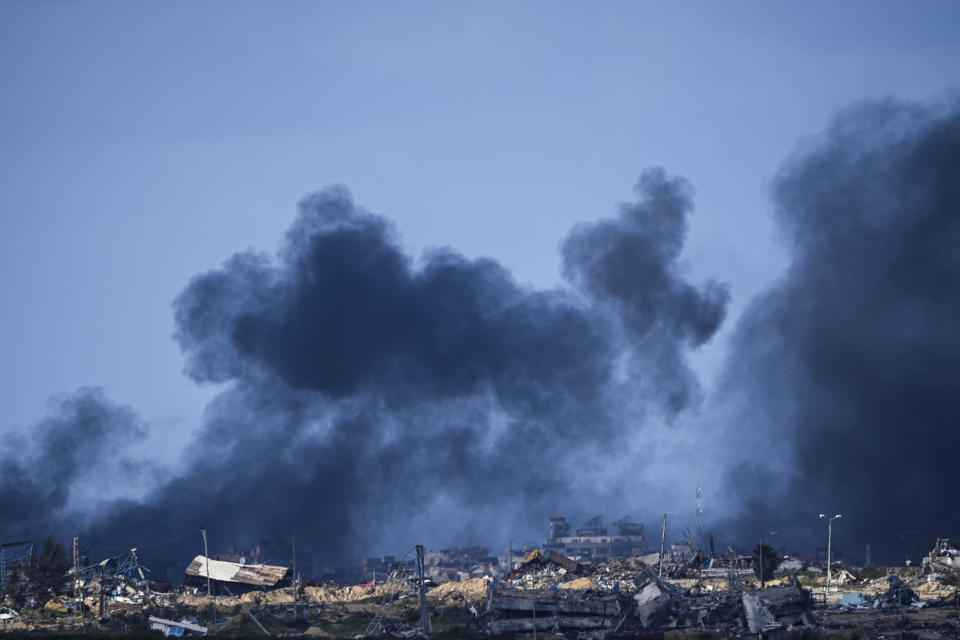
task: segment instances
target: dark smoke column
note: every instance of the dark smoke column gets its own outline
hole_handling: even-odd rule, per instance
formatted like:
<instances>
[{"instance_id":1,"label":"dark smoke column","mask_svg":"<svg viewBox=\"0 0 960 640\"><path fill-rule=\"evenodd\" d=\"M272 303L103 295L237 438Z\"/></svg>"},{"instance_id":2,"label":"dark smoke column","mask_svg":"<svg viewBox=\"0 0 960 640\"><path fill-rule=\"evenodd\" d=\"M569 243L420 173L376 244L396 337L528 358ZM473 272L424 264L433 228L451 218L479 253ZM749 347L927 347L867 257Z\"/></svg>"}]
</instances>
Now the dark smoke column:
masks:
<instances>
[{"instance_id":1,"label":"dark smoke column","mask_svg":"<svg viewBox=\"0 0 960 640\"><path fill-rule=\"evenodd\" d=\"M635 200L621 205L614 217L575 229L562 248L567 287L539 290L521 285L494 259L469 260L450 248L434 249L415 261L402 250L388 221L357 206L345 187L332 187L304 198L279 254L237 253L216 270L196 276L174 303L178 340L187 358L187 371L197 382L223 384L223 390L206 410L205 423L183 473L138 505L119 505L99 531L129 541L178 534L205 523L213 547L249 545L296 530L321 563L350 563L362 554L401 552L420 541L430 546L506 543L511 534L540 536L546 517L557 509L595 511L623 479L600 477L613 463L622 463L649 413L673 416L698 399L697 383L686 364L686 353L709 339L723 319L728 295L718 283L698 287L686 281L678 265L692 207L691 187L683 180L652 169L638 181ZM579 470L589 470L594 485Z\"/></svg>"},{"instance_id":2,"label":"dark smoke column","mask_svg":"<svg viewBox=\"0 0 960 640\"><path fill-rule=\"evenodd\" d=\"M806 144L782 169L774 187L777 219L794 260L781 282L752 302L737 329L724 390L728 422L765 433L765 445L749 453L766 464L744 464L732 474L734 489L750 503L743 517L777 519L808 544L818 544L817 512L845 513L839 547L862 557L865 544L873 542L874 560L903 563L903 554L931 548L936 536L960 533L960 511L955 506L957 453L960 449L960 238L960 117L956 103L932 108L878 100L859 104L842 113L820 138Z\"/></svg>"}]
</instances>

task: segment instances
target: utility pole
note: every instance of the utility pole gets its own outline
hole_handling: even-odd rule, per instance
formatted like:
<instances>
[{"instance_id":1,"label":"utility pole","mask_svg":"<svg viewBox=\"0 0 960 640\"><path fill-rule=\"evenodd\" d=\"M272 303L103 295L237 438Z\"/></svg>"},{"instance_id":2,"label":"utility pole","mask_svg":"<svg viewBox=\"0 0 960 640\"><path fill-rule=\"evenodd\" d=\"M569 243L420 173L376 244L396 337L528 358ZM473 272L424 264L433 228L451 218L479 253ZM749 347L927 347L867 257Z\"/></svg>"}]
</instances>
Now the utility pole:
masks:
<instances>
[{"instance_id":1,"label":"utility pole","mask_svg":"<svg viewBox=\"0 0 960 640\"><path fill-rule=\"evenodd\" d=\"M207 595L212 604L213 617L211 621L211 626L213 629L213 635L217 636L216 627L216 610L215 601L212 596L211 579L209 569L209 558L207 542L207 533L205 528L201 526L200 531L202 536L204 547L204 554L206 569L205 569L207 580Z\"/></svg>"},{"instance_id":2,"label":"utility pole","mask_svg":"<svg viewBox=\"0 0 960 640\"><path fill-rule=\"evenodd\" d=\"M99 596L98 617L100 622L102 622L104 618L105 606L105 569L101 564L100 571L100 589Z\"/></svg>"},{"instance_id":3,"label":"utility pole","mask_svg":"<svg viewBox=\"0 0 960 640\"><path fill-rule=\"evenodd\" d=\"M293 610L294 616L295 620L297 616L298 591L299 581L297 575L296 558L295 531L291 531L292 543L292 549L293 559L292 557L294 600Z\"/></svg>"},{"instance_id":4,"label":"utility pole","mask_svg":"<svg viewBox=\"0 0 960 640\"><path fill-rule=\"evenodd\" d=\"M425 549L423 545L416 545L417 561L419 602L421 613L421 623L424 634L429 637L432 636L432 625L427 611L424 579L425 567Z\"/></svg>"},{"instance_id":5,"label":"utility pole","mask_svg":"<svg viewBox=\"0 0 960 640\"><path fill-rule=\"evenodd\" d=\"M658 578L662 578L662 572L665 549L665 535L667 519L669 512L663 512L663 523L661 539L660 559L659 566L658 574Z\"/></svg>"},{"instance_id":6,"label":"utility pole","mask_svg":"<svg viewBox=\"0 0 960 640\"><path fill-rule=\"evenodd\" d=\"M728 549L730 553L729 562L728 587L731 592L733 591L736 585L736 555L735 551L732 547L728 546Z\"/></svg>"},{"instance_id":7,"label":"utility pole","mask_svg":"<svg viewBox=\"0 0 960 640\"><path fill-rule=\"evenodd\" d=\"M82 619L82 627L85 632L85 614L83 606L82 591L82 581L80 572L79 537L74 537L73 542L74 585L75 607L75 617L79 615Z\"/></svg>"},{"instance_id":8,"label":"utility pole","mask_svg":"<svg viewBox=\"0 0 960 640\"><path fill-rule=\"evenodd\" d=\"M826 592L829 593L831 580L831 554L832 532L832 521L842 517L842 514L837 514L828 518L828 537L827 560L827 573ZM820 520L826 518L825 514L820 513L819 516Z\"/></svg>"}]
</instances>

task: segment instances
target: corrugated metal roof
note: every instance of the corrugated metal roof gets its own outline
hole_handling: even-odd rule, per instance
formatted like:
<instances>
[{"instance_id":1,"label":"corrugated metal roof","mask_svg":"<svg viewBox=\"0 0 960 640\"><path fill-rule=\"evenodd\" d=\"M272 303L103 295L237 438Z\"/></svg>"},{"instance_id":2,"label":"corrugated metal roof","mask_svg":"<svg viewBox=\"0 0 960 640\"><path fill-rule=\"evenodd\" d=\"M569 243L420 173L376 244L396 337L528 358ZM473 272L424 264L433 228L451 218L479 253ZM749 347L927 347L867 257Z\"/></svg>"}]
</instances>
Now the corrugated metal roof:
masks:
<instances>
[{"instance_id":1,"label":"corrugated metal roof","mask_svg":"<svg viewBox=\"0 0 960 640\"><path fill-rule=\"evenodd\" d=\"M207 567L209 562L209 577L214 580L226 582L236 582L261 586L275 586L277 582L284 578L288 571L288 567L253 564L244 564L208 559L202 555L197 555L186 570L186 574L192 576L207 577Z\"/></svg>"}]
</instances>

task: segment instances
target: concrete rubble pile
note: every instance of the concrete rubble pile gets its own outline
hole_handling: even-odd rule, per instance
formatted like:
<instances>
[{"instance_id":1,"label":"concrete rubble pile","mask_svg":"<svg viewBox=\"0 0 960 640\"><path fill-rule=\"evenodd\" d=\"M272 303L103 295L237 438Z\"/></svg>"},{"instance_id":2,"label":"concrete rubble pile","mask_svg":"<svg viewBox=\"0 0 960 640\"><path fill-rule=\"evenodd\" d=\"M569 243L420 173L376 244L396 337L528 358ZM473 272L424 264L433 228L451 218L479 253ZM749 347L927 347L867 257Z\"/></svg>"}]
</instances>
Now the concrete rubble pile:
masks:
<instances>
[{"instance_id":1,"label":"concrete rubble pile","mask_svg":"<svg viewBox=\"0 0 960 640\"><path fill-rule=\"evenodd\" d=\"M522 565L508 574L503 581L514 588L525 589L539 589L555 587L562 583L572 580L582 571L582 565L575 561L551 550L546 553L536 550L526 555Z\"/></svg>"},{"instance_id":2,"label":"concrete rubble pile","mask_svg":"<svg viewBox=\"0 0 960 640\"><path fill-rule=\"evenodd\" d=\"M657 579L651 574L650 581L634 598L637 604L637 620L643 629L664 628L698 628L735 631L749 630L753 633L765 633L777 628L785 628L793 626L812 626L816 622L812 612L813 602L809 592L795 583L786 586L770 587L750 593L731 591L703 592L695 588L683 590Z\"/></svg>"},{"instance_id":3,"label":"concrete rubble pile","mask_svg":"<svg viewBox=\"0 0 960 640\"><path fill-rule=\"evenodd\" d=\"M947 538L938 538L934 547L928 555L922 560L922 569L928 580L946 582L953 584L960 584L960 545Z\"/></svg>"},{"instance_id":4,"label":"concrete rubble pile","mask_svg":"<svg viewBox=\"0 0 960 640\"><path fill-rule=\"evenodd\" d=\"M636 634L659 629L682 628L701 628L739 633L746 631L763 636L771 636L792 627L814 625L813 601L809 593L795 582L750 593L723 591L706 592L697 587L685 589L661 580L651 568L638 568L637 575L627 579L624 574L624 584L619 589L563 589L558 587L531 589L518 588L503 583L492 587L485 619L487 629L492 632L533 632L575 633L580 638L598 639L616 634Z\"/></svg>"},{"instance_id":5,"label":"concrete rubble pile","mask_svg":"<svg viewBox=\"0 0 960 640\"><path fill-rule=\"evenodd\" d=\"M839 603L841 607L866 609L867 608L886 608L908 606L930 606L930 602L920 603L920 598L899 576L892 574L886 577L888 587L885 592L873 594L867 594L860 592L850 592L843 594Z\"/></svg>"},{"instance_id":6,"label":"concrete rubble pile","mask_svg":"<svg viewBox=\"0 0 960 640\"><path fill-rule=\"evenodd\" d=\"M491 618L486 625L492 633L510 632L551 632L617 630L631 609L628 596L594 590L513 589L505 588L496 592L490 600Z\"/></svg>"},{"instance_id":7,"label":"concrete rubble pile","mask_svg":"<svg viewBox=\"0 0 960 640\"><path fill-rule=\"evenodd\" d=\"M557 587L571 589L582 589L589 588L607 590L635 592L637 581L642 581L647 572L659 566L659 553L622 559L609 559L599 563L583 564L551 550L547 554L536 550L526 556L522 565L504 578L505 583L515 588L538 589ZM683 565L664 558L664 575L671 577L684 577L691 569L689 565Z\"/></svg>"}]
</instances>

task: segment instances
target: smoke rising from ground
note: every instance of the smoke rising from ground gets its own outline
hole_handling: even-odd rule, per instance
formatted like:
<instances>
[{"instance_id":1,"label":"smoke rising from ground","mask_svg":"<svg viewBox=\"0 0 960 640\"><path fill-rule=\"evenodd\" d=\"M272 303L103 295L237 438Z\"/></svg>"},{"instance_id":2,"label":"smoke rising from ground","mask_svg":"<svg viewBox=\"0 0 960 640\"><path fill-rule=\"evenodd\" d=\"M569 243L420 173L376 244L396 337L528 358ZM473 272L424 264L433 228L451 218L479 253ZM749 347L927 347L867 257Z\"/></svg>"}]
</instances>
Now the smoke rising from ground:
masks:
<instances>
[{"instance_id":1,"label":"smoke rising from ground","mask_svg":"<svg viewBox=\"0 0 960 640\"><path fill-rule=\"evenodd\" d=\"M960 447L960 238L960 111L955 103L948 108L907 105L889 100L860 103L840 114L821 137L808 141L781 170L774 186L775 213L794 261L780 282L753 301L739 323L729 358L727 379L716 400L740 433L734 436L749 460L730 473L731 491L748 504L740 518L758 528L775 523L798 541L825 545L826 527L817 514L844 514L834 528L835 540L862 559L865 544L872 543L875 561L901 561L913 542L926 552L936 537L960 533L960 512L953 505L956 457Z\"/></svg>"},{"instance_id":2,"label":"smoke rising from ground","mask_svg":"<svg viewBox=\"0 0 960 640\"><path fill-rule=\"evenodd\" d=\"M809 140L780 168L773 191L776 218L792 260L787 272L748 305L734 332L722 381L694 418L701 394L686 355L712 338L725 317L729 294L721 283L689 283L678 265L692 209L692 187L656 168L641 175L633 202L622 204L614 217L576 227L561 245L566 286L543 291L524 286L493 259L469 260L447 247L413 258L403 251L389 222L356 206L347 190L337 186L306 197L278 255L244 252L192 280L174 303L177 332L193 380L222 385L178 476L166 478L143 500L121 498L99 508L86 538L121 547L162 539L180 540L153 552L174 568L198 549L181 535L208 526L215 549L286 537L293 528L321 562L354 560L361 553L394 553L420 541L432 546L509 540L518 530L541 537L546 515L554 511L609 514L630 503L641 519L660 508L682 512L688 502L643 504L644 495L664 488L644 485L642 448L658 457L656 474L676 466L673 481L702 461L708 478L724 476L723 503L707 504L707 529L749 544L760 530L779 530L778 548L807 549L824 544L820 513L844 513L834 532L837 545L858 555L869 542L876 562L902 561L912 542L927 549L935 536L960 534L960 514L951 503L960 438L960 251L960 114L957 105L926 107L887 101L862 102L841 113L821 136ZM111 469L113 447L137 440L143 429L129 409L111 404L99 391L83 390L55 405L27 448L8 446L3 457L2 535L8 539L77 529L68 517L76 487L95 484L89 468Z\"/></svg>"},{"instance_id":3,"label":"smoke rising from ground","mask_svg":"<svg viewBox=\"0 0 960 640\"><path fill-rule=\"evenodd\" d=\"M469 260L450 248L435 249L415 260L401 249L394 228L384 219L356 206L346 188L332 187L304 198L279 254L237 253L216 270L195 277L175 301L176 337L187 358L187 373L198 382L226 385L207 409L203 430L188 451L187 470L140 501L118 501L87 535L92 539L141 544L207 526L217 549L288 537L291 531L324 562L346 562L364 552L396 552L421 541L431 544L481 543L519 531L542 532L546 515L557 509L600 510L599 484L608 463L624 458L626 446L648 414L669 420L700 395L685 361L686 352L706 342L723 321L728 295L716 282L699 288L686 281L677 264L692 208L691 189L684 180L651 169L638 180L635 201L621 205L615 218L576 228L562 247L569 288L542 291L521 285L493 259ZM162 553L188 555L197 545L191 539Z\"/></svg>"}]
</instances>

